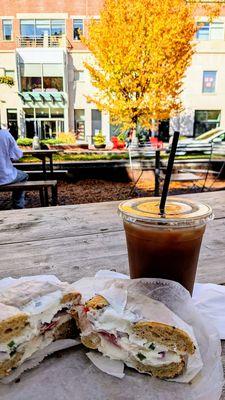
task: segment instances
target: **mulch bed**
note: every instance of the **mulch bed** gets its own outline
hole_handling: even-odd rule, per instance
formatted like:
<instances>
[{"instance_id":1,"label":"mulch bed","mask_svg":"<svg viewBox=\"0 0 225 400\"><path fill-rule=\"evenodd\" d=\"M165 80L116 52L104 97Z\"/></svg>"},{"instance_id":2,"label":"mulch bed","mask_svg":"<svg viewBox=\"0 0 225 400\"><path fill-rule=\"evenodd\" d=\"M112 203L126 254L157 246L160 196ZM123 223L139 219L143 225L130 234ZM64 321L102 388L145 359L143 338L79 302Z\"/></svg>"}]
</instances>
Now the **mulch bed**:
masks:
<instances>
[{"instance_id":1,"label":"mulch bed","mask_svg":"<svg viewBox=\"0 0 225 400\"><path fill-rule=\"evenodd\" d=\"M138 184L136 189L133 190L133 182L117 182L95 179L85 179L75 182L67 183L69 182L58 182L58 205L67 205L87 203L123 200L133 197L153 195L154 181L153 179L150 180L143 177ZM193 187L193 184L184 185L172 183L170 189L170 194L176 194L200 192L203 181L198 184L199 187ZM30 192L26 194L26 208L30 208L39 207L40 205L38 192ZM0 209L10 209L10 193L0 193ZM218 181L213 185L213 190L218 190L225 189L225 181ZM211 184L209 179L207 187Z\"/></svg>"}]
</instances>

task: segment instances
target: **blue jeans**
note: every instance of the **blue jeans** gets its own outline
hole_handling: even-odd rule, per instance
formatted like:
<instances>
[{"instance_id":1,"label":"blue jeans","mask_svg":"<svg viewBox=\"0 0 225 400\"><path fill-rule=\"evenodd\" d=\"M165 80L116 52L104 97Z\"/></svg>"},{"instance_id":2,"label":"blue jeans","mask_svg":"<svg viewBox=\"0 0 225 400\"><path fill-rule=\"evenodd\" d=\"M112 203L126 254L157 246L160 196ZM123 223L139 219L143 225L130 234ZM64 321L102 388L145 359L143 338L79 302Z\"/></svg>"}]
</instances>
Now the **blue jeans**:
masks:
<instances>
[{"instance_id":1,"label":"blue jeans","mask_svg":"<svg viewBox=\"0 0 225 400\"><path fill-rule=\"evenodd\" d=\"M17 190L13 192L12 197L12 205L14 209L21 209L25 207L25 192L20 190ZM17 170L17 175L15 179L10 183L15 183L27 181L29 176L24 172L20 170Z\"/></svg>"}]
</instances>

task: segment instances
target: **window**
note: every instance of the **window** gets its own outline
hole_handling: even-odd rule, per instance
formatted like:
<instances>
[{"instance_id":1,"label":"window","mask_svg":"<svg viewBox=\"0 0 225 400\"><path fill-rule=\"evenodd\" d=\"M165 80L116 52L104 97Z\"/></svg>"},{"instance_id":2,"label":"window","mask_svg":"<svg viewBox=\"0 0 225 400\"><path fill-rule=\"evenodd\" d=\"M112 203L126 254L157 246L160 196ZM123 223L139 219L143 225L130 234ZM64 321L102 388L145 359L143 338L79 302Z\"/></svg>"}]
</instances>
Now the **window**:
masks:
<instances>
[{"instance_id":1,"label":"window","mask_svg":"<svg viewBox=\"0 0 225 400\"><path fill-rule=\"evenodd\" d=\"M34 118L34 109L32 108L26 108L24 109L25 117L26 118Z\"/></svg>"},{"instance_id":2,"label":"window","mask_svg":"<svg viewBox=\"0 0 225 400\"><path fill-rule=\"evenodd\" d=\"M43 77L43 85L44 91L63 91L63 77Z\"/></svg>"},{"instance_id":3,"label":"window","mask_svg":"<svg viewBox=\"0 0 225 400\"><path fill-rule=\"evenodd\" d=\"M58 108L53 108L55 109L50 109L51 118L64 118L64 109Z\"/></svg>"},{"instance_id":4,"label":"window","mask_svg":"<svg viewBox=\"0 0 225 400\"><path fill-rule=\"evenodd\" d=\"M85 140L85 110L83 109L75 109L74 112L74 121L76 138L79 140Z\"/></svg>"},{"instance_id":5,"label":"window","mask_svg":"<svg viewBox=\"0 0 225 400\"><path fill-rule=\"evenodd\" d=\"M65 21L63 20L53 20L42 19L38 20L21 20L20 22L20 26L21 36L31 38L38 37L40 38L47 34L49 36L63 36L61 35L65 33Z\"/></svg>"},{"instance_id":6,"label":"window","mask_svg":"<svg viewBox=\"0 0 225 400\"><path fill-rule=\"evenodd\" d=\"M203 133L207 131L215 128L219 126L220 125L220 121L221 111L219 110L197 110L195 111L194 132L194 136L198 136Z\"/></svg>"},{"instance_id":7,"label":"window","mask_svg":"<svg viewBox=\"0 0 225 400\"><path fill-rule=\"evenodd\" d=\"M12 39L12 20L2 20L2 26L3 36L3 40L11 41Z\"/></svg>"},{"instance_id":8,"label":"window","mask_svg":"<svg viewBox=\"0 0 225 400\"><path fill-rule=\"evenodd\" d=\"M13 70L5 70L5 76L10 77L14 79L15 77L15 71Z\"/></svg>"},{"instance_id":9,"label":"window","mask_svg":"<svg viewBox=\"0 0 225 400\"><path fill-rule=\"evenodd\" d=\"M36 118L49 118L49 108L37 108L35 109L36 113Z\"/></svg>"},{"instance_id":10,"label":"window","mask_svg":"<svg viewBox=\"0 0 225 400\"><path fill-rule=\"evenodd\" d=\"M197 27L198 25L199 29L196 36L198 40L224 40L224 23L222 22L215 22L211 23L205 22L197 22Z\"/></svg>"},{"instance_id":11,"label":"window","mask_svg":"<svg viewBox=\"0 0 225 400\"><path fill-rule=\"evenodd\" d=\"M63 91L63 64L43 64L42 66L43 80L43 87L44 91Z\"/></svg>"},{"instance_id":12,"label":"window","mask_svg":"<svg viewBox=\"0 0 225 400\"><path fill-rule=\"evenodd\" d=\"M63 64L20 64L21 84L21 91L27 92L36 91L44 91L48 92L57 91L63 91L64 86L63 79Z\"/></svg>"},{"instance_id":13,"label":"window","mask_svg":"<svg viewBox=\"0 0 225 400\"><path fill-rule=\"evenodd\" d=\"M35 21L33 20L21 20L20 23L20 28L21 36L24 37L32 38L35 37Z\"/></svg>"},{"instance_id":14,"label":"window","mask_svg":"<svg viewBox=\"0 0 225 400\"><path fill-rule=\"evenodd\" d=\"M75 81L85 81L85 75L83 70L80 71L76 70L75 73Z\"/></svg>"},{"instance_id":15,"label":"window","mask_svg":"<svg viewBox=\"0 0 225 400\"><path fill-rule=\"evenodd\" d=\"M223 133L217 137L213 139L213 142L218 143L221 141L221 142L225 142L225 133Z\"/></svg>"},{"instance_id":16,"label":"window","mask_svg":"<svg viewBox=\"0 0 225 400\"><path fill-rule=\"evenodd\" d=\"M51 35L54 36L62 36L65 32L65 21L63 20L51 20Z\"/></svg>"},{"instance_id":17,"label":"window","mask_svg":"<svg viewBox=\"0 0 225 400\"><path fill-rule=\"evenodd\" d=\"M21 91L24 92L41 91L42 91L42 81L41 77L21 77Z\"/></svg>"},{"instance_id":18,"label":"window","mask_svg":"<svg viewBox=\"0 0 225 400\"><path fill-rule=\"evenodd\" d=\"M117 136L120 134L121 130L121 125L114 125L110 123L110 137Z\"/></svg>"},{"instance_id":19,"label":"window","mask_svg":"<svg viewBox=\"0 0 225 400\"><path fill-rule=\"evenodd\" d=\"M216 76L217 72L215 71L204 71L203 74L203 83L202 92L205 93L215 93L216 80Z\"/></svg>"},{"instance_id":20,"label":"window","mask_svg":"<svg viewBox=\"0 0 225 400\"><path fill-rule=\"evenodd\" d=\"M102 128L102 115L100 111L96 109L93 109L92 112L92 136L96 135L95 134L100 132Z\"/></svg>"},{"instance_id":21,"label":"window","mask_svg":"<svg viewBox=\"0 0 225 400\"><path fill-rule=\"evenodd\" d=\"M44 37L42 36L46 35L50 36L51 32L50 24L50 20L36 20L35 23L35 36L38 37Z\"/></svg>"},{"instance_id":22,"label":"window","mask_svg":"<svg viewBox=\"0 0 225 400\"><path fill-rule=\"evenodd\" d=\"M81 19L75 19L73 22L73 36L74 40L80 40L80 35L83 35L83 20Z\"/></svg>"},{"instance_id":23,"label":"window","mask_svg":"<svg viewBox=\"0 0 225 400\"><path fill-rule=\"evenodd\" d=\"M7 109L7 121L9 130L13 137L16 139L18 138L18 128L17 113L17 109Z\"/></svg>"}]
</instances>

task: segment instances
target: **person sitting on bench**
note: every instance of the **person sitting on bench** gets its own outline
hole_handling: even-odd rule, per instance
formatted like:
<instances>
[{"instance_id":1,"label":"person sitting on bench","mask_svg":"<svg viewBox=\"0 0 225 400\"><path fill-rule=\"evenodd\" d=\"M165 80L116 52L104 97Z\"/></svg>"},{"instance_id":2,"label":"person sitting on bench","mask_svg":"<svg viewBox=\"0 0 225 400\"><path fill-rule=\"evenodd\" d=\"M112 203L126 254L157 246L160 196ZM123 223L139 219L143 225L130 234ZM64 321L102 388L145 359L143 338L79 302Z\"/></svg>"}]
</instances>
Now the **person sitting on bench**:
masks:
<instances>
[{"instance_id":1,"label":"person sitting on bench","mask_svg":"<svg viewBox=\"0 0 225 400\"><path fill-rule=\"evenodd\" d=\"M18 170L13 166L12 161L17 161L23 156L23 152L19 148L14 138L7 129L0 129L0 185L4 185L14 183L23 182L27 180L28 176L24 171ZM24 208L25 204L25 194L22 190L13 191L12 198L12 207L15 209L20 209Z\"/></svg>"}]
</instances>

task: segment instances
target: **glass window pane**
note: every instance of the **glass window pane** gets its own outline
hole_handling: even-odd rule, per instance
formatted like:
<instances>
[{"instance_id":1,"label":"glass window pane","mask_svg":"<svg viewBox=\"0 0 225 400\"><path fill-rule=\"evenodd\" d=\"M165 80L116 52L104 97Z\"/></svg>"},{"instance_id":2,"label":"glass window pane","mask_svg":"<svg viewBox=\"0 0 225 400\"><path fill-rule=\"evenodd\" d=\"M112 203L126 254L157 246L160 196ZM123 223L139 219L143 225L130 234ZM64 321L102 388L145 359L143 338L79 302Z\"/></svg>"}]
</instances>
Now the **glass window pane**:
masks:
<instances>
[{"instance_id":1,"label":"glass window pane","mask_svg":"<svg viewBox=\"0 0 225 400\"><path fill-rule=\"evenodd\" d=\"M199 30L198 30L196 35L198 40L209 40L209 23L205 23L199 22L198 21L197 26L200 26Z\"/></svg>"},{"instance_id":2,"label":"glass window pane","mask_svg":"<svg viewBox=\"0 0 225 400\"><path fill-rule=\"evenodd\" d=\"M52 91L53 88L56 91L63 91L63 78L61 77L44 77L43 80L43 85L44 89L48 89L45 91Z\"/></svg>"},{"instance_id":3,"label":"glass window pane","mask_svg":"<svg viewBox=\"0 0 225 400\"><path fill-rule=\"evenodd\" d=\"M224 38L224 24L219 22L215 22L211 24L210 29L210 39L213 40L223 40Z\"/></svg>"},{"instance_id":4,"label":"glass window pane","mask_svg":"<svg viewBox=\"0 0 225 400\"><path fill-rule=\"evenodd\" d=\"M94 109L90 111L92 111L92 135L94 136L95 134L100 132L102 128L102 114L99 110L95 109Z\"/></svg>"},{"instance_id":5,"label":"glass window pane","mask_svg":"<svg viewBox=\"0 0 225 400\"><path fill-rule=\"evenodd\" d=\"M14 79L15 77L15 71L13 70L5 70L5 76L6 76L10 77Z\"/></svg>"},{"instance_id":6,"label":"glass window pane","mask_svg":"<svg viewBox=\"0 0 225 400\"><path fill-rule=\"evenodd\" d=\"M8 119L15 120L17 120L17 109L7 109L7 115Z\"/></svg>"},{"instance_id":7,"label":"glass window pane","mask_svg":"<svg viewBox=\"0 0 225 400\"><path fill-rule=\"evenodd\" d=\"M207 116L208 120L219 121L220 119L220 111L218 110L211 110L207 112L208 115Z\"/></svg>"},{"instance_id":8,"label":"glass window pane","mask_svg":"<svg viewBox=\"0 0 225 400\"><path fill-rule=\"evenodd\" d=\"M81 19L75 19L73 23L73 36L74 40L80 40L80 35L84 34L83 33L83 20Z\"/></svg>"},{"instance_id":9,"label":"glass window pane","mask_svg":"<svg viewBox=\"0 0 225 400\"><path fill-rule=\"evenodd\" d=\"M26 92L39 91L43 90L42 89L41 77L21 77L21 91Z\"/></svg>"},{"instance_id":10,"label":"glass window pane","mask_svg":"<svg viewBox=\"0 0 225 400\"><path fill-rule=\"evenodd\" d=\"M40 64L20 64L20 66L21 76L32 77L42 76L42 65Z\"/></svg>"},{"instance_id":11,"label":"glass window pane","mask_svg":"<svg viewBox=\"0 0 225 400\"><path fill-rule=\"evenodd\" d=\"M35 21L36 27L50 27L50 20L40 19L41 20L37 20Z\"/></svg>"},{"instance_id":12,"label":"glass window pane","mask_svg":"<svg viewBox=\"0 0 225 400\"><path fill-rule=\"evenodd\" d=\"M37 37L41 37L45 35L45 34L50 35L51 30L50 29L50 21L48 20L36 20L36 35Z\"/></svg>"},{"instance_id":13,"label":"glass window pane","mask_svg":"<svg viewBox=\"0 0 225 400\"><path fill-rule=\"evenodd\" d=\"M65 33L65 21L63 20L51 20L51 35L54 36L60 36Z\"/></svg>"},{"instance_id":14,"label":"glass window pane","mask_svg":"<svg viewBox=\"0 0 225 400\"><path fill-rule=\"evenodd\" d=\"M216 71L204 71L203 74L203 93L215 93L216 77Z\"/></svg>"},{"instance_id":15,"label":"glass window pane","mask_svg":"<svg viewBox=\"0 0 225 400\"><path fill-rule=\"evenodd\" d=\"M75 130L76 138L79 140L85 140L85 110L83 109L75 109L74 112L74 116Z\"/></svg>"},{"instance_id":16,"label":"glass window pane","mask_svg":"<svg viewBox=\"0 0 225 400\"><path fill-rule=\"evenodd\" d=\"M4 40L12 40L12 21L10 20L3 20L2 23L3 39Z\"/></svg>"},{"instance_id":17,"label":"glass window pane","mask_svg":"<svg viewBox=\"0 0 225 400\"><path fill-rule=\"evenodd\" d=\"M64 70L63 64L43 64L43 76L53 76L51 77L57 76L55 77L63 76L63 68Z\"/></svg>"},{"instance_id":18,"label":"glass window pane","mask_svg":"<svg viewBox=\"0 0 225 400\"><path fill-rule=\"evenodd\" d=\"M25 118L34 118L34 109L32 108L27 108L23 109L23 110L25 114Z\"/></svg>"},{"instance_id":19,"label":"glass window pane","mask_svg":"<svg viewBox=\"0 0 225 400\"><path fill-rule=\"evenodd\" d=\"M120 131L121 131L121 127L120 125L116 125L110 124L110 137L111 137L119 135Z\"/></svg>"},{"instance_id":20,"label":"glass window pane","mask_svg":"<svg viewBox=\"0 0 225 400\"><path fill-rule=\"evenodd\" d=\"M219 126L220 124L220 119L221 111L219 110L196 110L195 113L194 134L194 136L198 136L206 132Z\"/></svg>"},{"instance_id":21,"label":"glass window pane","mask_svg":"<svg viewBox=\"0 0 225 400\"><path fill-rule=\"evenodd\" d=\"M58 108L56 108L52 109L54 108L50 109L50 112L51 118L64 118L64 109Z\"/></svg>"},{"instance_id":22,"label":"glass window pane","mask_svg":"<svg viewBox=\"0 0 225 400\"><path fill-rule=\"evenodd\" d=\"M21 20L20 23L20 29L21 35L22 37L26 37L30 38L31 37L35 37L35 21L33 20Z\"/></svg>"},{"instance_id":23,"label":"glass window pane","mask_svg":"<svg viewBox=\"0 0 225 400\"><path fill-rule=\"evenodd\" d=\"M36 113L36 118L49 118L49 109L47 108L37 108L35 109Z\"/></svg>"}]
</instances>

